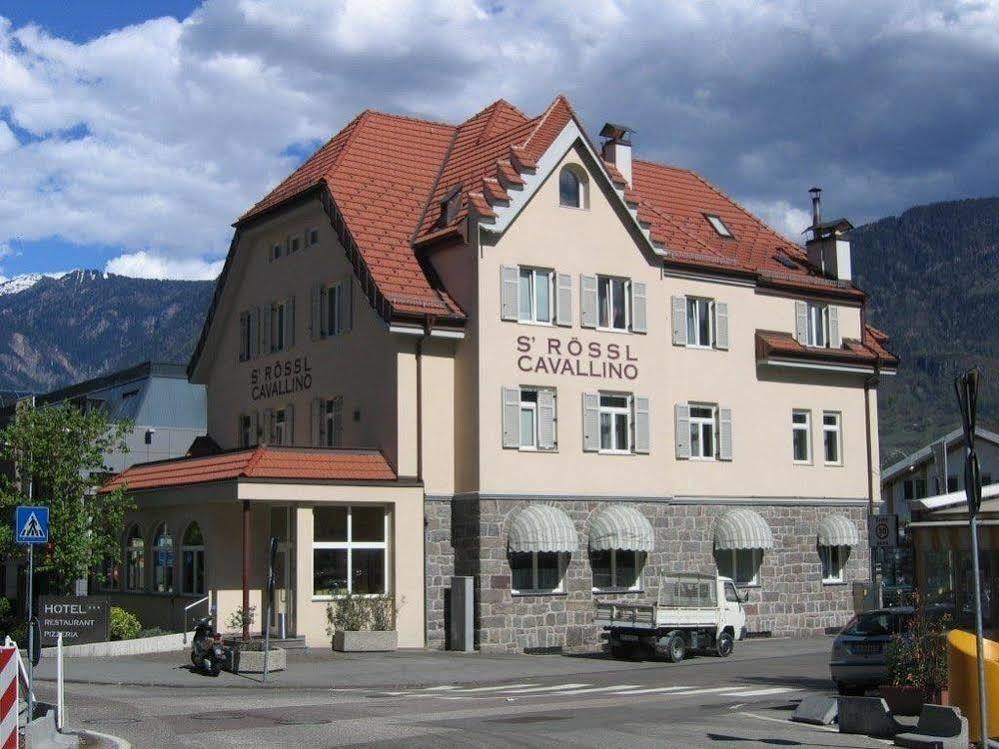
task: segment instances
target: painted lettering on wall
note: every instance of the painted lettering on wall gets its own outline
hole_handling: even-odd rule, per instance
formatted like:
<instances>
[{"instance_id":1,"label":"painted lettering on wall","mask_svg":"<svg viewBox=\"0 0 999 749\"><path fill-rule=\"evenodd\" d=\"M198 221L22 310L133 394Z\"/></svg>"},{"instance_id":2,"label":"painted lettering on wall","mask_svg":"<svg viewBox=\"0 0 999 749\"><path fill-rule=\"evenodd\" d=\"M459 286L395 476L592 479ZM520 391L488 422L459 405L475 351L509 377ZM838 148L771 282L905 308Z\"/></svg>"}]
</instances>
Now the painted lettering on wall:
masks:
<instances>
[{"instance_id":1,"label":"painted lettering on wall","mask_svg":"<svg viewBox=\"0 0 999 749\"><path fill-rule=\"evenodd\" d=\"M557 338L522 335L517 337L516 344L518 369L525 372L609 379L636 380L639 373L637 356L633 354L630 344L595 342L584 342L575 337L565 341Z\"/></svg>"},{"instance_id":2,"label":"painted lettering on wall","mask_svg":"<svg viewBox=\"0 0 999 749\"><path fill-rule=\"evenodd\" d=\"M253 368L250 373L250 391L251 397L254 401L304 391L311 390L313 379L308 357L304 356L291 359L282 360L266 366Z\"/></svg>"}]
</instances>

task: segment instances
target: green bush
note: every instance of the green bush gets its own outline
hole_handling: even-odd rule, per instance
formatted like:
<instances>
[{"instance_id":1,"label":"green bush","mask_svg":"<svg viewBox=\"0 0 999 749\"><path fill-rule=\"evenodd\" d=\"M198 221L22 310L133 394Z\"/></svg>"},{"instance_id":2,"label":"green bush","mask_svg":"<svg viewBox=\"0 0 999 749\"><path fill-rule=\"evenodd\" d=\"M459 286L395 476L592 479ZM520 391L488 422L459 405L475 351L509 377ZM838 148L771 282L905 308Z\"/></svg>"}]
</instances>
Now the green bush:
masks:
<instances>
[{"instance_id":1,"label":"green bush","mask_svg":"<svg viewBox=\"0 0 999 749\"><path fill-rule=\"evenodd\" d=\"M252 628L255 621L256 613L256 606L250 606L245 610L240 606L235 609L230 615L227 621L228 627L233 631L238 632L242 632L245 623L248 628Z\"/></svg>"},{"instance_id":2,"label":"green bush","mask_svg":"<svg viewBox=\"0 0 999 749\"><path fill-rule=\"evenodd\" d=\"M918 688L929 697L948 686L948 668L946 636L951 624L950 616L929 617L921 605L906 629L892 640L887 649L886 663L889 680L892 686Z\"/></svg>"},{"instance_id":3,"label":"green bush","mask_svg":"<svg viewBox=\"0 0 999 749\"><path fill-rule=\"evenodd\" d=\"M378 596L368 596L347 594L339 597L327 606L327 633L331 638L336 631L394 631L397 611L394 598L390 595Z\"/></svg>"},{"instance_id":4,"label":"green bush","mask_svg":"<svg viewBox=\"0 0 999 749\"><path fill-rule=\"evenodd\" d=\"M141 623L137 616L126 610L119 607L112 607L110 614L110 638L112 641L136 639L142 629Z\"/></svg>"}]
</instances>

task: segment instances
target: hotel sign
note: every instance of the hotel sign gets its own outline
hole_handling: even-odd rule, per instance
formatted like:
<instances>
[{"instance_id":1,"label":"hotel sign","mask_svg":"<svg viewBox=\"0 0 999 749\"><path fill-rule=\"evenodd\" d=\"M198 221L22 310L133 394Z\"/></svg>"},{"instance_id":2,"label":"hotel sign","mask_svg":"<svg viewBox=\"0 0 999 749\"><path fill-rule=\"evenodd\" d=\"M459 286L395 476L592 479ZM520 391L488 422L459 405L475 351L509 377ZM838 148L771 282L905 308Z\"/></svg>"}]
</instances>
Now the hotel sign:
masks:
<instances>
[{"instance_id":1,"label":"hotel sign","mask_svg":"<svg viewBox=\"0 0 999 749\"><path fill-rule=\"evenodd\" d=\"M630 344L596 342L584 342L575 336L567 341L557 338L522 335L516 338L517 366L523 372L622 380L636 380L639 373L638 358L633 352Z\"/></svg>"},{"instance_id":2,"label":"hotel sign","mask_svg":"<svg viewBox=\"0 0 999 749\"><path fill-rule=\"evenodd\" d=\"M39 599L38 616L42 645L51 647L57 643L57 636L61 631L65 645L105 642L108 638L108 625L109 603L107 598L60 596L41 596Z\"/></svg>"},{"instance_id":3,"label":"hotel sign","mask_svg":"<svg viewBox=\"0 0 999 749\"><path fill-rule=\"evenodd\" d=\"M310 390L313 378L307 355L299 357L282 360L266 366L253 368L250 372L250 394L253 401Z\"/></svg>"}]
</instances>

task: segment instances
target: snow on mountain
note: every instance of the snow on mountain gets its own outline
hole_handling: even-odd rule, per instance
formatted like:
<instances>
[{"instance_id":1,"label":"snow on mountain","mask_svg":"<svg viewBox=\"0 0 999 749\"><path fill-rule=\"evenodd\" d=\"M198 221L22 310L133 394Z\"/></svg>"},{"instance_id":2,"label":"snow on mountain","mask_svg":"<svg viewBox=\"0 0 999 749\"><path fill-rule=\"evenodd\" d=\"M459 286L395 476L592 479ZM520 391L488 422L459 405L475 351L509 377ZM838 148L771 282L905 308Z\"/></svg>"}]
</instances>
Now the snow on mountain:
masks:
<instances>
[{"instance_id":1,"label":"snow on mountain","mask_svg":"<svg viewBox=\"0 0 999 749\"><path fill-rule=\"evenodd\" d=\"M18 275L8 279L0 278L0 296L7 296L19 293L33 287L37 282L46 277L58 279L73 271L66 272L42 273L34 273Z\"/></svg>"}]
</instances>

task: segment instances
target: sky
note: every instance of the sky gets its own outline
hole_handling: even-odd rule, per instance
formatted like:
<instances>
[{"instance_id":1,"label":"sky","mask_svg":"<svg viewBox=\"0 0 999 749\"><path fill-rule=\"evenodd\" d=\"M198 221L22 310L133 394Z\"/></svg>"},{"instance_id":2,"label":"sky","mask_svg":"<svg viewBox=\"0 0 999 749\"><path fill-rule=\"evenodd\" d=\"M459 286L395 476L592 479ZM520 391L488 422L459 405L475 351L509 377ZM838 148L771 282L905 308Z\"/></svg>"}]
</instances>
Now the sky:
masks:
<instances>
[{"instance_id":1,"label":"sky","mask_svg":"<svg viewBox=\"0 0 999 749\"><path fill-rule=\"evenodd\" d=\"M213 278L220 270L235 219L364 107L458 123L502 96L532 115L544 110L557 93L567 94L593 136L606 120L633 126L636 156L694 169L788 236L797 237L809 221L808 187L822 186L825 216L844 215L858 224L927 202L996 195L999 158L999 0L822 0L588 0L516 3L499 0L299 0L97 1L82 3L6 0L0 7L0 276L91 267L145 278Z\"/></svg>"}]
</instances>

